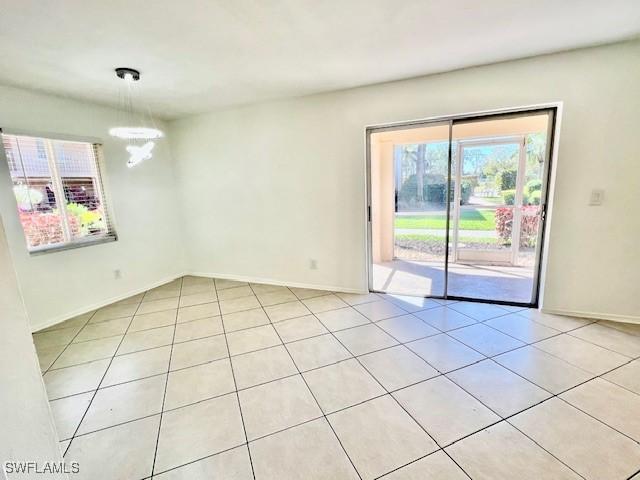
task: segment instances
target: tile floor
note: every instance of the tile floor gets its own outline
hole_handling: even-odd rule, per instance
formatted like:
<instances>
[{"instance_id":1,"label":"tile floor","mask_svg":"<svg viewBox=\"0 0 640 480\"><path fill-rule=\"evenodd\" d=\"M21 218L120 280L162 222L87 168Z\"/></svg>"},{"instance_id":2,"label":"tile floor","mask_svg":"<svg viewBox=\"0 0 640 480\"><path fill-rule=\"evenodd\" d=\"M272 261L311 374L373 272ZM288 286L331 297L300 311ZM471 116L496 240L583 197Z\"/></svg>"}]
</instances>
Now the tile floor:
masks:
<instances>
[{"instance_id":1,"label":"tile floor","mask_svg":"<svg viewBox=\"0 0 640 480\"><path fill-rule=\"evenodd\" d=\"M627 479L639 474L640 460L640 327L549 315L536 311L478 303L448 302L413 297L348 294L192 277L183 278L33 334L65 459L80 461L80 473L72 479L245 480L384 479Z\"/></svg>"}]
</instances>

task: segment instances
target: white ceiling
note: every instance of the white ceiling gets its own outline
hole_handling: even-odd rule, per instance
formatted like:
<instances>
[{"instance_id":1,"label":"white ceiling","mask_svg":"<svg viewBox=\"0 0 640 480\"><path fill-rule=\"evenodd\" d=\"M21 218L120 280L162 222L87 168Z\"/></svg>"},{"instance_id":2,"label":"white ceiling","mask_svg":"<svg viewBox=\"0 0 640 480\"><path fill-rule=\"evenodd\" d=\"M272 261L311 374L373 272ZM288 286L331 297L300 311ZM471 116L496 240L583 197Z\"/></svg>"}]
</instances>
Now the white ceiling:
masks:
<instances>
[{"instance_id":1,"label":"white ceiling","mask_svg":"<svg viewBox=\"0 0 640 480\"><path fill-rule=\"evenodd\" d=\"M640 0L188 0L3 0L0 10L0 82L116 105L117 80L112 68L127 65L142 71L141 92L155 114L169 119L232 105L353 87L630 38L640 34Z\"/></svg>"}]
</instances>

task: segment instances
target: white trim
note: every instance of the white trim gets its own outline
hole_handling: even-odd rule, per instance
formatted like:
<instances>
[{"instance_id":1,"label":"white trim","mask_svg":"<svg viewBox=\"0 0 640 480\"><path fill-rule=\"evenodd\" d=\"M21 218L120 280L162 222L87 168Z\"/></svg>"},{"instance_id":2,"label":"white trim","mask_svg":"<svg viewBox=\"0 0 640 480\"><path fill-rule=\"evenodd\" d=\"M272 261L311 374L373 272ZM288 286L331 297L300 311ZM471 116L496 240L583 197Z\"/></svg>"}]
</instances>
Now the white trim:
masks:
<instances>
[{"instance_id":1,"label":"white trim","mask_svg":"<svg viewBox=\"0 0 640 480\"><path fill-rule=\"evenodd\" d=\"M610 320L610 321L627 323L640 324L640 316L625 315L591 312L574 311L559 309L553 309L542 308L541 311L545 313L568 316L574 317L578 317L602 320Z\"/></svg>"},{"instance_id":2,"label":"white trim","mask_svg":"<svg viewBox=\"0 0 640 480\"><path fill-rule=\"evenodd\" d=\"M538 111L555 109L552 135L548 135L548 142L552 142L553 148L551 154L547 159L546 165L550 164L545 192L545 213L542 245L537 245L537 258L534 287L539 308L543 306L544 298L544 292L548 263L549 242L551 227L551 212L554 195L559 147L561 118L563 110L563 102L558 100L544 103L476 111L462 114L439 115L418 119L366 125L364 129L365 153L365 212L371 208L371 135L377 132L410 129L443 122L449 122L450 133L449 138L450 146L452 141L451 129L454 121L466 121L476 118L481 120L486 117L503 114L512 114L516 115ZM365 275L368 289L372 290L372 281L373 261L371 252L372 236L371 220L365 223ZM445 273L449 263L445 262ZM445 274L445 287L448 280ZM450 161L452 152L450 147ZM456 238L453 245L457 244Z\"/></svg>"},{"instance_id":3,"label":"white trim","mask_svg":"<svg viewBox=\"0 0 640 480\"><path fill-rule=\"evenodd\" d=\"M116 296L103 301L97 302L88 306L80 308L63 315L59 315L36 326L31 326L32 333L45 329L72 318L98 309L119 301L144 292L153 288L160 286L183 276L183 273L162 278L162 280L148 284L144 287L128 291L127 293Z\"/></svg>"},{"instance_id":4,"label":"white trim","mask_svg":"<svg viewBox=\"0 0 640 480\"><path fill-rule=\"evenodd\" d=\"M256 283L272 285L321 290L325 291L347 293L364 294L369 293L367 290L337 286L312 284L296 282L291 282L255 277L229 274L192 271L184 274L189 275L221 279L231 280L250 283Z\"/></svg>"},{"instance_id":5,"label":"white trim","mask_svg":"<svg viewBox=\"0 0 640 480\"><path fill-rule=\"evenodd\" d=\"M518 147L518 166L516 174L516 183L512 217L512 228L511 251L512 255L511 262L513 266L517 266L517 259L520 248L521 230L523 207L526 167L527 156L525 147L526 141L526 136L522 134ZM544 176L544 167L541 175ZM536 255L540 252L536 251Z\"/></svg>"},{"instance_id":6,"label":"white trim","mask_svg":"<svg viewBox=\"0 0 640 480\"><path fill-rule=\"evenodd\" d=\"M556 179L559 157L559 147L561 136L561 127L563 112L563 102L557 102L555 106L556 110L554 120L553 131L548 139L552 139L552 150L548 159L550 163L550 170L548 173L545 196L545 215L543 223L544 227L543 233L543 242L539 247L540 249L541 263L538 267L539 274L538 283L538 307L544 309L546 281L551 246L550 240L552 229L552 218L554 206ZM543 178L543 187L545 187Z\"/></svg>"},{"instance_id":7,"label":"white trim","mask_svg":"<svg viewBox=\"0 0 640 480\"><path fill-rule=\"evenodd\" d=\"M36 256L68 250L107 243L118 241L117 235L113 234L96 235L95 237L88 236L89 238L85 237L78 240L66 242L61 242L57 244L52 244L42 247L36 247L32 250L28 250L28 254L31 256Z\"/></svg>"},{"instance_id":8,"label":"white trim","mask_svg":"<svg viewBox=\"0 0 640 480\"><path fill-rule=\"evenodd\" d=\"M103 145L104 139L99 137L69 134L65 134L49 132L45 132L28 129L16 129L9 127L0 127L0 133L11 135L34 137L42 138L52 140L99 144Z\"/></svg>"},{"instance_id":9,"label":"white trim","mask_svg":"<svg viewBox=\"0 0 640 480\"><path fill-rule=\"evenodd\" d=\"M536 104L530 104L513 107L500 107L492 109L474 111L425 117L384 123L366 125L364 130L371 130L400 129L411 128L412 125L419 127L421 123L442 122L452 120L468 120L476 117L480 117L498 114L519 113L531 110L542 110L556 107L563 102L559 100Z\"/></svg>"},{"instance_id":10,"label":"white trim","mask_svg":"<svg viewBox=\"0 0 640 480\"><path fill-rule=\"evenodd\" d=\"M450 225L451 241L450 257L447 260L445 252L445 263L454 263L458 262L459 229L460 221L461 197L461 183L464 151L465 143L458 142L456 150L455 165L454 169L455 175L453 190L454 191L453 200L453 225ZM447 198L450 187L445 190L445 202L450 202L450 197ZM449 150L451 150L453 138L449 138ZM448 174L446 180L450 185L452 179ZM453 132L453 124L451 124L451 129ZM453 159L451 159L451 164L453 164ZM448 276L448 266L446 274ZM448 293L446 291L442 293ZM448 279L447 286L448 288Z\"/></svg>"},{"instance_id":11,"label":"white trim","mask_svg":"<svg viewBox=\"0 0 640 480\"><path fill-rule=\"evenodd\" d=\"M58 169L54 147L51 139L43 139L44 141L49 172L50 177L57 209L59 213L60 220L63 236L63 244L67 244L72 241L72 237L70 228L67 207L67 201L61 176ZM27 186L29 186L29 182L23 160L18 141L16 138L18 146L19 155L23 173ZM33 203L31 207L33 210Z\"/></svg>"},{"instance_id":12,"label":"white trim","mask_svg":"<svg viewBox=\"0 0 640 480\"><path fill-rule=\"evenodd\" d=\"M32 333L55 325L76 316L84 314L141 293L182 277L188 275L239 281L244 282L313 289L334 292L361 294L370 293L366 290L354 288L282 281L248 276L207 272L187 271L169 276L145 286L111 298L73 311L67 314L57 316L35 327L32 326ZM546 313L576 317L590 318L613 321L640 324L640 316L636 316L589 312L583 312L558 309L551 309L541 308L542 313Z\"/></svg>"}]
</instances>

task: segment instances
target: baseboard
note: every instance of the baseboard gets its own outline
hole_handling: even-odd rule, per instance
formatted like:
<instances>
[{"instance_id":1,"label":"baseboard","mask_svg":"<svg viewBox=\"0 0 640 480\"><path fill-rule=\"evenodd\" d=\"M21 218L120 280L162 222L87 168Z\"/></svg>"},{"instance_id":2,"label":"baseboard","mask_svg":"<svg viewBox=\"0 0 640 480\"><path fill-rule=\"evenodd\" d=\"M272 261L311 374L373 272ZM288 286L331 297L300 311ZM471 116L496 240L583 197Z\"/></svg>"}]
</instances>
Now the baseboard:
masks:
<instances>
[{"instance_id":1,"label":"baseboard","mask_svg":"<svg viewBox=\"0 0 640 480\"><path fill-rule=\"evenodd\" d=\"M191 275L204 277L225 279L246 282L268 284L282 286L287 286L348 293L368 293L358 289L342 287L291 282L284 282L271 279L237 275L189 271L169 276L138 289L132 290L124 294L101 301L53 318L36 326L32 327L32 332L36 332L55 325L76 316L81 315L108 305L164 284L181 277L185 275Z\"/></svg>"},{"instance_id":2,"label":"baseboard","mask_svg":"<svg viewBox=\"0 0 640 480\"><path fill-rule=\"evenodd\" d=\"M52 326L79 315L81 315L159 286L186 275L225 279L251 283L257 283L281 286L286 286L347 293L364 294L369 291L339 286L325 285L283 281L257 277L230 274L192 271L188 271L165 277L160 280L117 296L75 310L66 314L55 317L31 329L33 333ZM604 320L627 323L640 324L640 316L623 315L615 314L566 310L549 308L540 309L544 313Z\"/></svg>"},{"instance_id":3,"label":"baseboard","mask_svg":"<svg viewBox=\"0 0 640 480\"><path fill-rule=\"evenodd\" d=\"M612 321L617 322L640 324L640 317L638 316L603 313L577 311L573 311L558 309L541 308L542 312L546 313L569 316Z\"/></svg>"},{"instance_id":4,"label":"baseboard","mask_svg":"<svg viewBox=\"0 0 640 480\"><path fill-rule=\"evenodd\" d=\"M32 333L48 328L76 316L84 314L116 302L141 293L169 282L181 277L184 274L179 274L166 277L158 281L146 285L142 288L135 289L123 294L77 309L66 314L55 317L37 326L32 326Z\"/></svg>"},{"instance_id":5,"label":"baseboard","mask_svg":"<svg viewBox=\"0 0 640 480\"><path fill-rule=\"evenodd\" d=\"M271 285L295 287L328 291L333 291L345 293L354 293L359 294L368 293L368 291L359 289L327 285L310 284L297 282L282 281L256 277L228 274L220 273L202 272L190 271L184 275L202 276L200 277L216 278L251 283L258 283Z\"/></svg>"}]
</instances>

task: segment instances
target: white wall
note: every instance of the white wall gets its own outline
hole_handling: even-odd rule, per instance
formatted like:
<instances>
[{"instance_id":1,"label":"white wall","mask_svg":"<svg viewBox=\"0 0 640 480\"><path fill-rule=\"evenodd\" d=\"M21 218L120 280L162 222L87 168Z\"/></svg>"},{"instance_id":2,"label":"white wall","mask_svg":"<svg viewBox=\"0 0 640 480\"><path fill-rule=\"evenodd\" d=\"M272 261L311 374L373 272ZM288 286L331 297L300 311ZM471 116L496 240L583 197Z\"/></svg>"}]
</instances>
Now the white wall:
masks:
<instances>
[{"instance_id":1,"label":"white wall","mask_svg":"<svg viewBox=\"0 0 640 480\"><path fill-rule=\"evenodd\" d=\"M37 461L42 469L46 461L61 462L61 454L39 366L30 332L30 328L21 298L2 223L0 217L0 332L0 377L2 384L0 391L0 463L7 461ZM45 478L41 475L14 474L8 478ZM68 475L52 475L46 478L66 479ZM0 473L4 469L0 465Z\"/></svg>"},{"instance_id":2,"label":"white wall","mask_svg":"<svg viewBox=\"0 0 640 480\"><path fill-rule=\"evenodd\" d=\"M364 129L366 125L451 114L560 101L564 102L553 212L550 227L550 246L544 286L544 309L640 321L640 296L638 290L640 215L637 211L640 190L640 160L637 146L638 116L640 109L640 41L503 63L392 83L244 107L173 121L170 130L182 196L188 271L357 290L365 290L365 192ZM592 188L605 188L605 203L600 207L586 206ZM309 270L309 258L318 259L318 270Z\"/></svg>"},{"instance_id":3,"label":"white wall","mask_svg":"<svg viewBox=\"0 0 640 480\"><path fill-rule=\"evenodd\" d=\"M28 255L4 164L0 164L0 211L33 330L174 277L184 271L356 291L366 289L364 196L365 192L364 131L366 125L474 111L564 101L549 254L544 287L544 308L550 311L640 320L640 297L636 292L640 258L635 247L640 230L640 216L633 210L640 190L640 163L634 141L640 102L640 41L522 60L397 82L232 109L172 122L152 161L128 170L123 145L105 134L118 118L113 109L8 87L0 87L0 127L103 138L106 164L105 180L119 236L118 242L38 256ZM599 208L586 206L591 188L605 188L605 204ZM114 280L113 269L120 268L124 278ZM309 259L317 259L318 270L309 269Z\"/></svg>"},{"instance_id":4,"label":"white wall","mask_svg":"<svg viewBox=\"0 0 640 480\"><path fill-rule=\"evenodd\" d=\"M169 149L168 139L158 142L153 159L130 169L126 167L127 155L122 141L108 137L108 129L118 123L118 112L113 109L8 87L0 86L0 128L21 130L38 133L49 133L101 138L104 143L105 170L103 177L119 240L115 242L35 256L29 255L17 213L6 162L0 162L0 214L4 217L7 236L29 319L34 330L107 303L119 297L137 292L173 278L182 271L183 248L178 213L180 209L175 189L174 168ZM122 271L122 279L114 279L114 268Z\"/></svg>"}]
</instances>

